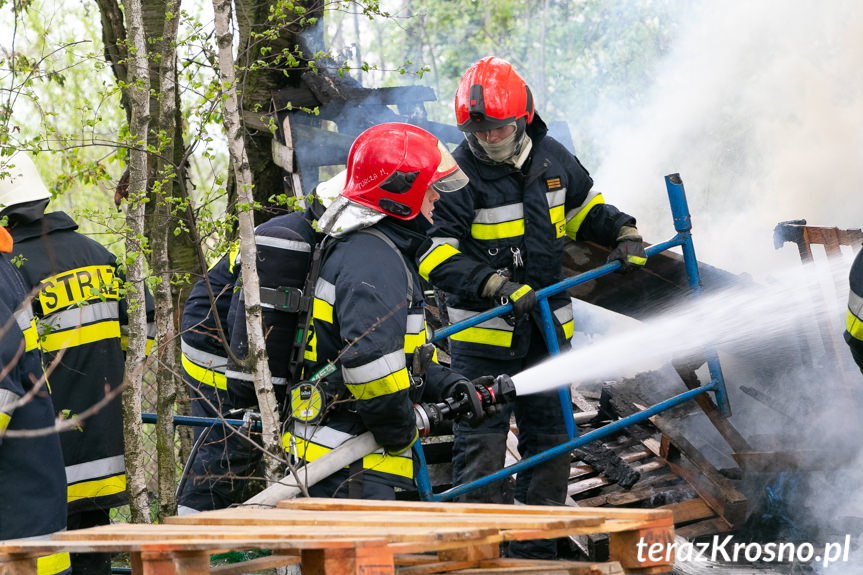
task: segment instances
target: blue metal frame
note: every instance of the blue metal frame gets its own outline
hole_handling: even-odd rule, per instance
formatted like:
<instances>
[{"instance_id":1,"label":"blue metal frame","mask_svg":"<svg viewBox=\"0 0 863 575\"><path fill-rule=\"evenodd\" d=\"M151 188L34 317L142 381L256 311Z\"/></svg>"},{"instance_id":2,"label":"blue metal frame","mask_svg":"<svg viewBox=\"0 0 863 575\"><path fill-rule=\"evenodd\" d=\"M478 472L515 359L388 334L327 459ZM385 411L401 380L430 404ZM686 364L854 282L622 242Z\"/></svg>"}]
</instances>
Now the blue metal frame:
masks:
<instances>
[{"instance_id":1,"label":"blue metal frame","mask_svg":"<svg viewBox=\"0 0 863 575\"><path fill-rule=\"evenodd\" d=\"M661 402L647 409L592 431L581 437L577 437L570 398L566 386L559 390L561 406L567 429L569 441L472 482L456 486L439 494L433 492L420 439L414 446L420 465L416 481L421 499L431 501L446 501L524 470L590 442L607 436L710 391L714 392L720 413L728 417L731 413L719 360L715 351L708 351L707 360L711 381L706 384ZM665 177L667 191L677 234L668 241L645 248L648 257L677 246L682 248L685 266L690 288L695 294L701 294L702 287L696 258L691 236L691 219L680 174L672 174ZM560 354L548 298L553 295L608 274L620 268L622 263L615 261L557 283L537 291L537 299L542 319L543 333L550 355ZM436 341L493 318L509 313L513 306L508 303L458 323L436 331L430 340Z\"/></svg>"}]
</instances>

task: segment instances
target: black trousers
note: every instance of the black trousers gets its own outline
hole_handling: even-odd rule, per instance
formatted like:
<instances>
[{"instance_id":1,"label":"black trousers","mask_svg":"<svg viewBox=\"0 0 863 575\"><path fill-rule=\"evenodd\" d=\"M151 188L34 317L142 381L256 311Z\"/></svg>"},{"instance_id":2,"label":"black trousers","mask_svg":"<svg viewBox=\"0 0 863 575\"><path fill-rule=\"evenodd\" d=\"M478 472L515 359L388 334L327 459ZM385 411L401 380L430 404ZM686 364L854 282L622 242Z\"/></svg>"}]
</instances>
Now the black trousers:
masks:
<instances>
[{"instance_id":1,"label":"black trousers","mask_svg":"<svg viewBox=\"0 0 863 575\"><path fill-rule=\"evenodd\" d=\"M111 555L107 553L70 553L72 575L111 575ZM110 524L109 510L97 509L71 513L67 517L67 530L76 530Z\"/></svg>"}]
</instances>

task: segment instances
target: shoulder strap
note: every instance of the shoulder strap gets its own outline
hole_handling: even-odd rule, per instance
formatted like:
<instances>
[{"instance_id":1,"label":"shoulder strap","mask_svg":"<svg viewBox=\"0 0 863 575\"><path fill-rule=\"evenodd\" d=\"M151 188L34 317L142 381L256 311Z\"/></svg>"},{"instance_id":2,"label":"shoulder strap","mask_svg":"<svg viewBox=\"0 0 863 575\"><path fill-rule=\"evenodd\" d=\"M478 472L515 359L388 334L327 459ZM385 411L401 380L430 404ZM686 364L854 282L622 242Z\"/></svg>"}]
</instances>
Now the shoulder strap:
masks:
<instances>
[{"instance_id":1,"label":"shoulder strap","mask_svg":"<svg viewBox=\"0 0 863 575\"><path fill-rule=\"evenodd\" d=\"M398 256L404 268L406 275L408 289L407 296L408 301L412 302L414 290L413 279L413 275L405 262L401 252L391 239L385 234L379 230L372 228L366 228L358 231L358 233L365 233L377 237L386 243Z\"/></svg>"},{"instance_id":2,"label":"shoulder strap","mask_svg":"<svg viewBox=\"0 0 863 575\"><path fill-rule=\"evenodd\" d=\"M307 334L312 318L314 303L314 294L322 263L325 253L329 251L332 242L328 241L331 236L325 236L315 245L311 258L309 270L306 276L299 307L300 315L298 319L297 332L293 342L289 364L289 385L293 385L299 381L306 344Z\"/></svg>"}]
</instances>

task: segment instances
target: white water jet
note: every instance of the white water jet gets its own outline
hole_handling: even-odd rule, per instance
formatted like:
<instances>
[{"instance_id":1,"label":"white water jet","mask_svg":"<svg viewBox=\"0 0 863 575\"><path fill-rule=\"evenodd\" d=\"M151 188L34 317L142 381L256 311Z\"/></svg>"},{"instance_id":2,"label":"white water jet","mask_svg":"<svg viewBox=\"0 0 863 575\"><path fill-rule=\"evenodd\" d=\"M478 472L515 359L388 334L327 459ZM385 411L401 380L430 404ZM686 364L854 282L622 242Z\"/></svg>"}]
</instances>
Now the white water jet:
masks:
<instances>
[{"instance_id":1,"label":"white water jet","mask_svg":"<svg viewBox=\"0 0 863 575\"><path fill-rule=\"evenodd\" d=\"M738 350L753 350L782 335L802 336L813 331L812 321L828 322L840 342L846 307L849 263L843 259L834 259L831 263L815 266L799 266L773 274L774 280L768 284L749 284L692 297L664 313L628 328L618 329L592 344L563 353L513 376L513 381L518 395L525 395L608 377L618 377L656 368L678 357L696 356L709 349Z\"/></svg>"}]
</instances>

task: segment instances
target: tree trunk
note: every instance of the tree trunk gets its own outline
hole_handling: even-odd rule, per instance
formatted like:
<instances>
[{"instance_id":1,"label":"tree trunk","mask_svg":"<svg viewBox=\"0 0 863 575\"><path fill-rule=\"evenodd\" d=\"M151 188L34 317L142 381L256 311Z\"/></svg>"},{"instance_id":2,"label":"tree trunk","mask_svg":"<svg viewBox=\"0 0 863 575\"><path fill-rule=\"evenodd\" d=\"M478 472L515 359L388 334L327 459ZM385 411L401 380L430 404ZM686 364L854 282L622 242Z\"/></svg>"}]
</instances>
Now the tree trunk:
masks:
<instances>
[{"instance_id":1,"label":"tree trunk","mask_svg":"<svg viewBox=\"0 0 863 575\"><path fill-rule=\"evenodd\" d=\"M149 74L140 0L123 0L127 19L130 54L128 73L128 96L131 107L131 116L129 142L129 207L126 220L127 297L129 301L129 333L125 371L126 388L123 393L124 433L126 445L125 459L132 520L137 523L150 523L149 503L144 472L141 409L142 379L146 358L147 329L146 308L144 304L144 258L142 250L146 188L148 179L146 143L149 119Z\"/></svg>"},{"instance_id":2,"label":"tree trunk","mask_svg":"<svg viewBox=\"0 0 863 575\"><path fill-rule=\"evenodd\" d=\"M277 480L280 476L284 452L281 446L278 406L268 366L262 323L259 282L256 267L256 253L254 239L253 206L253 179L245 147L232 49L233 37L230 27L231 9L231 0L213 0L219 72L223 91L222 98L223 120L228 140L228 145L235 176L238 200L237 208L240 233L240 255L242 264L243 292L246 306L249 346L247 367L253 372L263 432L265 472L268 479Z\"/></svg>"},{"instance_id":3,"label":"tree trunk","mask_svg":"<svg viewBox=\"0 0 863 575\"><path fill-rule=\"evenodd\" d=\"M160 85L158 89L159 121L161 132L166 135L160 146L161 154L150 159L158 159L155 166L158 176L152 192L155 202L151 202L155 226L150 231L152 248L151 257L151 268L160 280L155 289L157 340L160 344L157 351L158 365L156 410L157 414L156 439L158 468L159 506L157 519L176 514L176 462L173 417L178 385L176 355L177 327L174 320L172 289L173 272L169 260L169 242L173 235L173 226L166 225L172 218L172 204L168 201L178 171L173 164L176 102L176 50L174 46L177 35L180 0L169 0L162 13L163 30L155 47L160 56L158 71Z\"/></svg>"},{"instance_id":4,"label":"tree trunk","mask_svg":"<svg viewBox=\"0 0 863 575\"><path fill-rule=\"evenodd\" d=\"M275 91L289 85L299 86L301 70L292 68L304 65L304 61L298 57L296 61L285 59L283 54L295 54L295 47L303 44L298 36L305 26L304 19L323 17L323 0L294 1L292 5L305 10L303 19L291 12L284 16L270 19L271 14L285 12L284 3L277 0L236 0L237 24L239 30L238 79L239 108L243 118L251 118L257 126L267 124L272 107L271 94ZM253 199L263 207L255 213L255 223L259 224L274 216L284 212L285 208L273 204L270 197L285 190L285 173L272 161L272 147L273 135L269 130L247 126L244 135L245 145L251 172L255 185ZM259 62L268 62L267 66L251 65ZM260 36L266 29L267 33L265 39Z\"/></svg>"}]
</instances>

